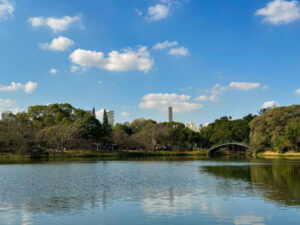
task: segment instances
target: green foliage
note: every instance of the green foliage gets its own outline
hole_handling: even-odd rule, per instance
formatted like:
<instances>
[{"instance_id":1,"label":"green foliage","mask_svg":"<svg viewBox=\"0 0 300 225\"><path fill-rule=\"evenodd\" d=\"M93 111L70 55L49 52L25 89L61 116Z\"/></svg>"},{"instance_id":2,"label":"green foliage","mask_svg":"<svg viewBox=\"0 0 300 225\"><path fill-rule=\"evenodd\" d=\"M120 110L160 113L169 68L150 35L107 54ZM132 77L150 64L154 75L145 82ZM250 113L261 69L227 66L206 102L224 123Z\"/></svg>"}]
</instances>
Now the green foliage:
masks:
<instances>
[{"instance_id":1,"label":"green foliage","mask_svg":"<svg viewBox=\"0 0 300 225\"><path fill-rule=\"evenodd\" d=\"M201 129L200 132L202 140L202 148L210 148L211 146L231 142L249 143L249 134L250 132L249 123L256 117L250 114L243 118L244 119L233 120L229 117L222 117L216 120L208 126Z\"/></svg>"},{"instance_id":2,"label":"green foliage","mask_svg":"<svg viewBox=\"0 0 300 225\"><path fill-rule=\"evenodd\" d=\"M47 106L41 105L33 106L29 107L27 113L17 113L12 119L3 121L0 122L0 152L10 152L24 155L25 154L35 157L44 154L45 149L55 149L63 151L64 149L85 147L93 145L92 143L100 141L105 133L99 121L88 113L80 109L76 109L69 104L52 104Z\"/></svg>"},{"instance_id":3,"label":"green foliage","mask_svg":"<svg viewBox=\"0 0 300 225\"><path fill-rule=\"evenodd\" d=\"M237 142L248 143L250 138L251 147L257 151L261 151L270 148L280 152L290 149L300 151L300 106L282 107L264 112L261 116L257 117L250 114L241 119L234 120L230 117L221 117L198 132L195 132L181 123L175 122L170 122L158 123L152 120L136 119L132 123L116 124L113 128L108 122L107 114L105 109L102 124L93 116L83 110L75 108L69 104L52 104L46 106L42 105L30 106L27 113L19 113L8 120L0 121L0 152L9 152L19 154L27 154L33 157L37 157L45 153L45 149L54 149L62 151L65 149L88 149L95 148L110 149L106 146L114 146L114 149L140 149L152 151L157 150L188 151L197 148L209 148L215 145L230 142Z\"/></svg>"},{"instance_id":4,"label":"green foliage","mask_svg":"<svg viewBox=\"0 0 300 225\"><path fill-rule=\"evenodd\" d=\"M300 118L296 118L292 120L291 120L287 126L286 127L285 132L285 136L286 138L289 142L293 149L293 150L298 151L299 151L300 145Z\"/></svg>"},{"instance_id":5,"label":"green foliage","mask_svg":"<svg viewBox=\"0 0 300 225\"><path fill-rule=\"evenodd\" d=\"M156 150L168 150L181 151L192 150L196 146L200 144L201 138L200 134L191 130L188 128L186 128L184 124L175 122L165 123L158 123L152 120L138 119L132 122L131 124L127 123L121 124L116 124L113 129L112 139L114 143L118 144L122 149L142 149L151 151Z\"/></svg>"},{"instance_id":6,"label":"green foliage","mask_svg":"<svg viewBox=\"0 0 300 225\"><path fill-rule=\"evenodd\" d=\"M282 137L278 137L274 144L274 147L277 153L283 153L285 149L286 149L288 145L288 141L286 137L284 136L280 136Z\"/></svg>"},{"instance_id":7,"label":"green foliage","mask_svg":"<svg viewBox=\"0 0 300 225\"><path fill-rule=\"evenodd\" d=\"M279 151L283 151L283 149L290 150L299 150L300 138L300 130L299 126L300 122L300 105L294 105L287 107L279 107L265 112L261 115L253 120L250 124L250 146L253 152L263 151L267 149L275 149ZM291 149L291 145L293 149Z\"/></svg>"}]
</instances>

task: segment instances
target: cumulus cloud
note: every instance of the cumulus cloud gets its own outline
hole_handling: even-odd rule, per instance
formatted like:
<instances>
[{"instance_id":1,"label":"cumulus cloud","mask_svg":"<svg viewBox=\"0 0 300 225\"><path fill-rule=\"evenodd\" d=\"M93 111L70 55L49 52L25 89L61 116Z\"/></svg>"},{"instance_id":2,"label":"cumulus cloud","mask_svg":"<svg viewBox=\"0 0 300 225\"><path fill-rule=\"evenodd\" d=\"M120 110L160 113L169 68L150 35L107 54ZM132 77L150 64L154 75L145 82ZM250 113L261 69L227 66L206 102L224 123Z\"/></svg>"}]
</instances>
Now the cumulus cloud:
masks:
<instances>
[{"instance_id":1,"label":"cumulus cloud","mask_svg":"<svg viewBox=\"0 0 300 225\"><path fill-rule=\"evenodd\" d=\"M300 17L300 8L299 3L295 0L289 1L279 0L275 0L268 3L265 8L262 8L256 11L255 14L257 16L263 16L265 22L276 25L290 23L295 21L299 19Z\"/></svg>"},{"instance_id":2,"label":"cumulus cloud","mask_svg":"<svg viewBox=\"0 0 300 225\"><path fill-rule=\"evenodd\" d=\"M243 82L232 82L228 85L231 89L232 88L239 90L246 91L258 88L260 87L260 83Z\"/></svg>"},{"instance_id":3,"label":"cumulus cloud","mask_svg":"<svg viewBox=\"0 0 300 225\"><path fill-rule=\"evenodd\" d=\"M0 99L0 109L6 109L15 105L16 103L16 101L9 99Z\"/></svg>"},{"instance_id":4,"label":"cumulus cloud","mask_svg":"<svg viewBox=\"0 0 300 225\"><path fill-rule=\"evenodd\" d=\"M131 114L127 112L126 112L122 112L121 115L123 117L127 117Z\"/></svg>"},{"instance_id":5,"label":"cumulus cloud","mask_svg":"<svg viewBox=\"0 0 300 225\"><path fill-rule=\"evenodd\" d=\"M170 12L170 5L159 4L159 3L157 4L149 7L148 10L147 15L148 13L148 19L152 21L157 21L166 18Z\"/></svg>"},{"instance_id":6,"label":"cumulus cloud","mask_svg":"<svg viewBox=\"0 0 300 225\"><path fill-rule=\"evenodd\" d=\"M178 42L176 41L170 42L167 40L168 41L160 42L156 43L154 47L153 48L153 49L158 50L159 50L171 47L178 45Z\"/></svg>"},{"instance_id":7,"label":"cumulus cloud","mask_svg":"<svg viewBox=\"0 0 300 225\"><path fill-rule=\"evenodd\" d=\"M169 53L170 55L183 56L187 56L189 54L189 50L187 48L183 47L177 47L179 48L174 48L170 49Z\"/></svg>"},{"instance_id":8,"label":"cumulus cloud","mask_svg":"<svg viewBox=\"0 0 300 225\"><path fill-rule=\"evenodd\" d=\"M214 102L218 101L218 96L214 94L210 95L211 96L203 95L199 96L194 100L199 101L207 101Z\"/></svg>"},{"instance_id":9,"label":"cumulus cloud","mask_svg":"<svg viewBox=\"0 0 300 225\"><path fill-rule=\"evenodd\" d=\"M297 94L300 94L300 89L298 89L294 92Z\"/></svg>"},{"instance_id":10,"label":"cumulus cloud","mask_svg":"<svg viewBox=\"0 0 300 225\"><path fill-rule=\"evenodd\" d=\"M171 106L173 107L174 112L186 112L196 110L201 108L202 106L201 104L190 102L190 100L191 96L187 95L168 94L168 93L163 94L161 93L151 93L144 96L143 95L142 101L139 105L140 108L156 109L162 111L166 111L170 105Z\"/></svg>"},{"instance_id":11,"label":"cumulus cloud","mask_svg":"<svg viewBox=\"0 0 300 225\"><path fill-rule=\"evenodd\" d=\"M260 87L260 83L241 82L232 82L227 86L221 86L220 84L216 84L210 89L205 90L205 92L208 94L204 95L201 95L194 99L197 101L203 101L216 102L219 100L219 96L230 89L230 88L242 91L248 91ZM267 86L263 86L262 90L263 89L264 91Z\"/></svg>"},{"instance_id":12,"label":"cumulus cloud","mask_svg":"<svg viewBox=\"0 0 300 225\"><path fill-rule=\"evenodd\" d=\"M123 71L136 70L140 71L147 72L154 66L154 62L145 46L139 46L136 51L130 48L126 48L121 53L117 51L112 51L108 53L108 57L104 57L104 53L95 51L80 49L75 50L70 56L71 62L78 65L82 67L96 67L112 71Z\"/></svg>"},{"instance_id":13,"label":"cumulus cloud","mask_svg":"<svg viewBox=\"0 0 300 225\"><path fill-rule=\"evenodd\" d=\"M60 36L58 38L54 38L51 43L41 43L40 42L39 47L45 50L58 51L65 51L67 50L74 45L74 41L66 37Z\"/></svg>"},{"instance_id":14,"label":"cumulus cloud","mask_svg":"<svg viewBox=\"0 0 300 225\"><path fill-rule=\"evenodd\" d=\"M0 19L3 18L12 17L13 15L14 10L14 6L11 1L7 0L0 0Z\"/></svg>"},{"instance_id":15,"label":"cumulus cloud","mask_svg":"<svg viewBox=\"0 0 300 225\"><path fill-rule=\"evenodd\" d=\"M9 99L0 99L0 113L4 112L5 111L11 111L13 113L17 113L25 110L16 107L17 103L15 100Z\"/></svg>"},{"instance_id":16,"label":"cumulus cloud","mask_svg":"<svg viewBox=\"0 0 300 225\"><path fill-rule=\"evenodd\" d=\"M77 25L82 26L81 23L81 15L70 17L72 16L65 16L60 18L50 17L47 18L43 17L32 17L28 19L28 22L35 28L44 26L50 28L54 33L61 32L67 30L73 25Z\"/></svg>"},{"instance_id":17,"label":"cumulus cloud","mask_svg":"<svg viewBox=\"0 0 300 225\"><path fill-rule=\"evenodd\" d=\"M217 102L219 99L219 95L220 95L225 91L228 89L226 87L222 87L220 84L216 84L210 89L208 89L204 91L208 94L204 95L201 95L199 96L194 100L198 101L202 101Z\"/></svg>"},{"instance_id":18,"label":"cumulus cloud","mask_svg":"<svg viewBox=\"0 0 300 225\"><path fill-rule=\"evenodd\" d=\"M58 70L54 68L52 68L52 70L51 68L49 72L52 74L57 74L58 72Z\"/></svg>"},{"instance_id":19,"label":"cumulus cloud","mask_svg":"<svg viewBox=\"0 0 300 225\"><path fill-rule=\"evenodd\" d=\"M25 93L31 93L35 91L38 85L37 83L30 81L25 84L17 83L18 82L13 82L9 85L7 86L0 85L0 91L8 92L17 91L21 89L24 90Z\"/></svg>"},{"instance_id":20,"label":"cumulus cloud","mask_svg":"<svg viewBox=\"0 0 300 225\"><path fill-rule=\"evenodd\" d=\"M262 106L261 109L272 109L277 107L280 105L275 101L269 101L265 102Z\"/></svg>"}]
</instances>

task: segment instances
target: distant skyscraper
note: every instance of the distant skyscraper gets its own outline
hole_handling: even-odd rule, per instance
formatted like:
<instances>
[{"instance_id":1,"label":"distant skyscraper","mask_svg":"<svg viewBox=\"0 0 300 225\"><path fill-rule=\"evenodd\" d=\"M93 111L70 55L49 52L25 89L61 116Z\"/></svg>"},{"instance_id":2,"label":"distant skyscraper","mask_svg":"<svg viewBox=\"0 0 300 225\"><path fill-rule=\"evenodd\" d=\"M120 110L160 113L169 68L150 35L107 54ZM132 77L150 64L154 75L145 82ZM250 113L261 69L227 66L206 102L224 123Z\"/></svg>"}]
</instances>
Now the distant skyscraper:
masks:
<instances>
[{"instance_id":1,"label":"distant skyscraper","mask_svg":"<svg viewBox=\"0 0 300 225\"><path fill-rule=\"evenodd\" d=\"M191 122L187 122L189 123L186 123L186 127L187 127L192 130L196 132L197 132L197 128L195 123Z\"/></svg>"},{"instance_id":2,"label":"distant skyscraper","mask_svg":"<svg viewBox=\"0 0 300 225\"><path fill-rule=\"evenodd\" d=\"M10 118L12 114L12 112L10 111L6 111L2 112L1 116L2 120L5 120L10 119Z\"/></svg>"},{"instance_id":3,"label":"distant skyscraper","mask_svg":"<svg viewBox=\"0 0 300 225\"><path fill-rule=\"evenodd\" d=\"M108 123L112 126L114 126L114 111L110 110L112 111L107 111L107 113Z\"/></svg>"},{"instance_id":4,"label":"distant skyscraper","mask_svg":"<svg viewBox=\"0 0 300 225\"><path fill-rule=\"evenodd\" d=\"M96 114L95 107L93 107L92 114L94 118L96 118Z\"/></svg>"},{"instance_id":5,"label":"distant skyscraper","mask_svg":"<svg viewBox=\"0 0 300 225\"><path fill-rule=\"evenodd\" d=\"M173 120L173 112L172 107L169 107L168 113L169 111L168 120L170 122L174 121Z\"/></svg>"}]
</instances>

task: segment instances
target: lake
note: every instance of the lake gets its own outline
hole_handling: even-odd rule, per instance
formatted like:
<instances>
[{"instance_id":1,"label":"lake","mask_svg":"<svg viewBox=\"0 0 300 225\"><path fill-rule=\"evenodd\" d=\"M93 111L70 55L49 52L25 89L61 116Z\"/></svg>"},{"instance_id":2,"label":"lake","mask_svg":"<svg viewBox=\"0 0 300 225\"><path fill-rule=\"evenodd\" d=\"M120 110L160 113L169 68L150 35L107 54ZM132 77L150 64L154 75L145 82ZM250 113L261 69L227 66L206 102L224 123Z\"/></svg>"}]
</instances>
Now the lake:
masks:
<instances>
[{"instance_id":1,"label":"lake","mask_svg":"<svg viewBox=\"0 0 300 225\"><path fill-rule=\"evenodd\" d=\"M78 224L115 225L206 224L295 224L300 225L300 160L238 160L218 159L191 160L179 159L170 161L165 160L111 161L43 162L10 164L2 162L0 166L0 225L20 225L51 225Z\"/></svg>"}]
</instances>

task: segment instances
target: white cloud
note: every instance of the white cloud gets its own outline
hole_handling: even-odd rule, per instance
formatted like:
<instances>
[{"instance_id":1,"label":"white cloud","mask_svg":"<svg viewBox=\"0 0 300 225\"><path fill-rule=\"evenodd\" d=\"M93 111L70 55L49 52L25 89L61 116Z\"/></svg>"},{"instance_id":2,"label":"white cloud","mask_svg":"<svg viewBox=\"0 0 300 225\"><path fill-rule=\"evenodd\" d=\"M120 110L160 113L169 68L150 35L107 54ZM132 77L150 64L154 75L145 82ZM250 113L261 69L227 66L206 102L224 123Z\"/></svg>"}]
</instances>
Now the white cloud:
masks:
<instances>
[{"instance_id":1,"label":"white cloud","mask_svg":"<svg viewBox=\"0 0 300 225\"><path fill-rule=\"evenodd\" d=\"M166 111L170 105L171 106L173 107L174 112L186 112L196 110L201 108L202 106L201 104L190 102L190 100L191 96L187 95L168 94L168 93L163 94L159 93L158 94L154 93L151 93L146 95L142 98L142 102L139 105L140 108L144 108L155 109L162 111Z\"/></svg>"},{"instance_id":2,"label":"white cloud","mask_svg":"<svg viewBox=\"0 0 300 225\"><path fill-rule=\"evenodd\" d=\"M300 94L300 89L298 89L294 92L297 94Z\"/></svg>"},{"instance_id":3,"label":"white cloud","mask_svg":"<svg viewBox=\"0 0 300 225\"><path fill-rule=\"evenodd\" d=\"M275 25L284 24L292 22L298 20L300 17L300 7L297 1L295 0L289 1L279 0L275 0L268 3L265 8L260 9L255 12L255 15L260 16L264 16L264 21Z\"/></svg>"},{"instance_id":4,"label":"white cloud","mask_svg":"<svg viewBox=\"0 0 300 225\"><path fill-rule=\"evenodd\" d=\"M157 21L163 19L165 19L168 15L170 11L170 5L158 4L154 5L156 6L150 6L148 9L148 19L152 21Z\"/></svg>"},{"instance_id":5,"label":"white cloud","mask_svg":"<svg viewBox=\"0 0 300 225\"><path fill-rule=\"evenodd\" d=\"M158 50L159 50L171 47L178 45L178 42L176 41L170 42L167 40L168 41L160 42L156 43L154 47L153 48L153 49Z\"/></svg>"},{"instance_id":6,"label":"white cloud","mask_svg":"<svg viewBox=\"0 0 300 225\"><path fill-rule=\"evenodd\" d=\"M72 67L71 65L70 71L73 73L79 70L80 68L77 66L73 65Z\"/></svg>"},{"instance_id":7,"label":"white cloud","mask_svg":"<svg viewBox=\"0 0 300 225\"><path fill-rule=\"evenodd\" d=\"M135 11L138 16L142 16L143 14L143 12L141 10L137 9L135 9Z\"/></svg>"},{"instance_id":8,"label":"white cloud","mask_svg":"<svg viewBox=\"0 0 300 225\"><path fill-rule=\"evenodd\" d=\"M145 17L147 20L154 21L158 21L166 18L170 15L172 10L175 8L179 8L181 4L181 2L188 2L185 0L158 0L158 3L155 5L149 7L147 11L147 16Z\"/></svg>"},{"instance_id":9,"label":"white cloud","mask_svg":"<svg viewBox=\"0 0 300 225\"><path fill-rule=\"evenodd\" d=\"M272 109L277 107L280 105L275 101L267 101L269 102L265 102L262 106L261 108L264 109Z\"/></svg>"},{"instance_id":10,"label":"white cloud","mask_svg":"<svg viewBox=\"0 0 300 225\"><path fill-rule=\"evenodd\" d=\"M221 84L216 84L210 89L205 90L205 92L208 94L199 96L194 100L199 101L203 101L216 102L219 100L219 96L224 93L224 92L229 90L229 88L233 88L237 90L244 91L246 91L260 87L260 83L239 82L238 82L232 82L226 87L219 85ZM264 86L262 89L264 90L267 86Z\"/></svg>"},{"instance_id":11,"label":"white cloud","mask_svg":"<svg viewBox=\"0 0 300 225\"><path fill-rule=\"evenodd\" d=\"M35 91L38 85L37 83L29 81L25 84L18 83L16 82L12 82L10 85L6 86L0 85L0 91L10 92L13 91L17 91L21 89L23 89L25 93L31 93Z\"/></svg>"},{"instance_id":12,"label":"white cloud","mask_svg":"<svg viewBox=\"0 0 300 225\"><path fill-rule=\"evenodd\" d=\"M199 96L194 100L199 101L207 101L214 102L218 101L218 96L215 94L213 94L209 96L203 95Z\"/></svg>"},{"instance_id":13,"label":"white cloud","mask_svg":"<svg viewBox=\"0 0 300 225\"><path fill-rule=\"evenodd\" d=\"M27 82L24 86L24 91L27 93L31 93L35 91L38 85L37 83L29 81L30 82Z\"/></svg>"},{"instance_id":14,"label":"white cloud","mask_svg":"<svg viewBox=\"0 0 300 225\"><path fill-rule=\"evenodd\" d=\"M244 82L231 82L229 85L230 88L233 88L238 90L247 91L253 89L259 88L260 87L260 83L256 83Z\"/></svg>"},{"instance_id":15,"label":"white cloud","mask_svg":"<svg viewBox=\"0 0 300 225\"><path fill-rule=\"evenodd\" d=\"M112 51L108 53L108 57L105 58L104 53L100 52L81 49L77 49L70 55L70 59L72 63L76 64L83 67L96 67L112 71L123 71L136 70L140 71L147 72L154 66L154 62L145 46L141 46L135 51L130 48L127 48L121 53L117 51Z\"/></svg>"},{"instance_id":16,"label":"white cloud","mask_svg":"<svg viewBox=\"0 0 300 225\"><path fill-rule=\"evenodd\" d=\"M0 114L5 111L11 111L13 113L17 113L23 111L25 110L23 109L17 108L16 106L17 102L15 100L9 99L0 99Z\"/></svg>"},{"instance_id":17,"label":"white cloud","mask_svg":"<svg viewBox=\"0 0 300 225\"><path fill-rule=\"evenodd\" d=\"M58 72L58 70L54 68L52 68L52 70L51 68L49 72L52 74L57 74Z\"/></svg>"},{"instance_id":18,"label":"white cloud","mask_svg":"<svg viewBox=\"0 0 300 225\"><path fill-rule=\"evenodd\" d=\"M74 41L66 37L60 36L58 38L54 38L51 43L41 43L39 44L40 48L45 49L43 50L60 51L65 51L67 50L74 45Z\"/></svg>"},{"instance_id":19,"label":"white cloud","mask_svg":"<svg viewBox=\"0 0 300 225\"><path fill-rule=\"evenodd\" d=\"M70 28L70 26L76 24L80 26L82 26L81 23L81 15L76 15L78 16L69 17L71 16L65 16L60 18L50 17L46 18L42 17L32 17L28 19L28 22L34 27L38 27L45 26L49 28L54 32L61 32L66 30Z\"/></svg>"},{"instance_id":20,"label":"white cloud","mask_svg":"<svg viewBox=\"0 0 300 225\"><path fill-rule=\"evenodd\" d=\"M262 90L266 90L270 87L267 85L265 85L261 87Z\"/></svg>"},{"instance_id":21,"label":"white cloud","mask_svg":"<svg viewBox=\"0 0 300 225\"><path fill-rule=\"evenodd\" d=\"M177 47L179 48L174 48L170 49L169 53L170 55L183 56L187 56L189 54L189 50L187 48L183 47Z\"/></svg>"},{"instance_id":22,"label":"white cloud","mask_svg":"<svg viewBox=\"0 0 300 225\"><path fill-rule=\"evenodd\" d=\"M131 114L127 112L126 112L122 112L121 115L123 117L127 117Z\"/></svg>"},{"instance_id":23,"label":"white cloud","mask_svg":"<svg viewBox=\"0 0 300 225\"><path fill-rule=\"evenodd\" d=\"M1 109L5 108L4 109L14 106L16 103L16 101L9 99L0 99L0 109Z\"/></svg>"},{"instance_id":24,"label":"white cloud","mask_svg":"<svg viewBox=\"0 0 300 225\"><path fill-rule=\"evenodd\" d=\"M14 7L11 1L7 0L0 0L0 19L3 18L5 18L13 16L14 8Z\"/></svg>"}]
</instances>

